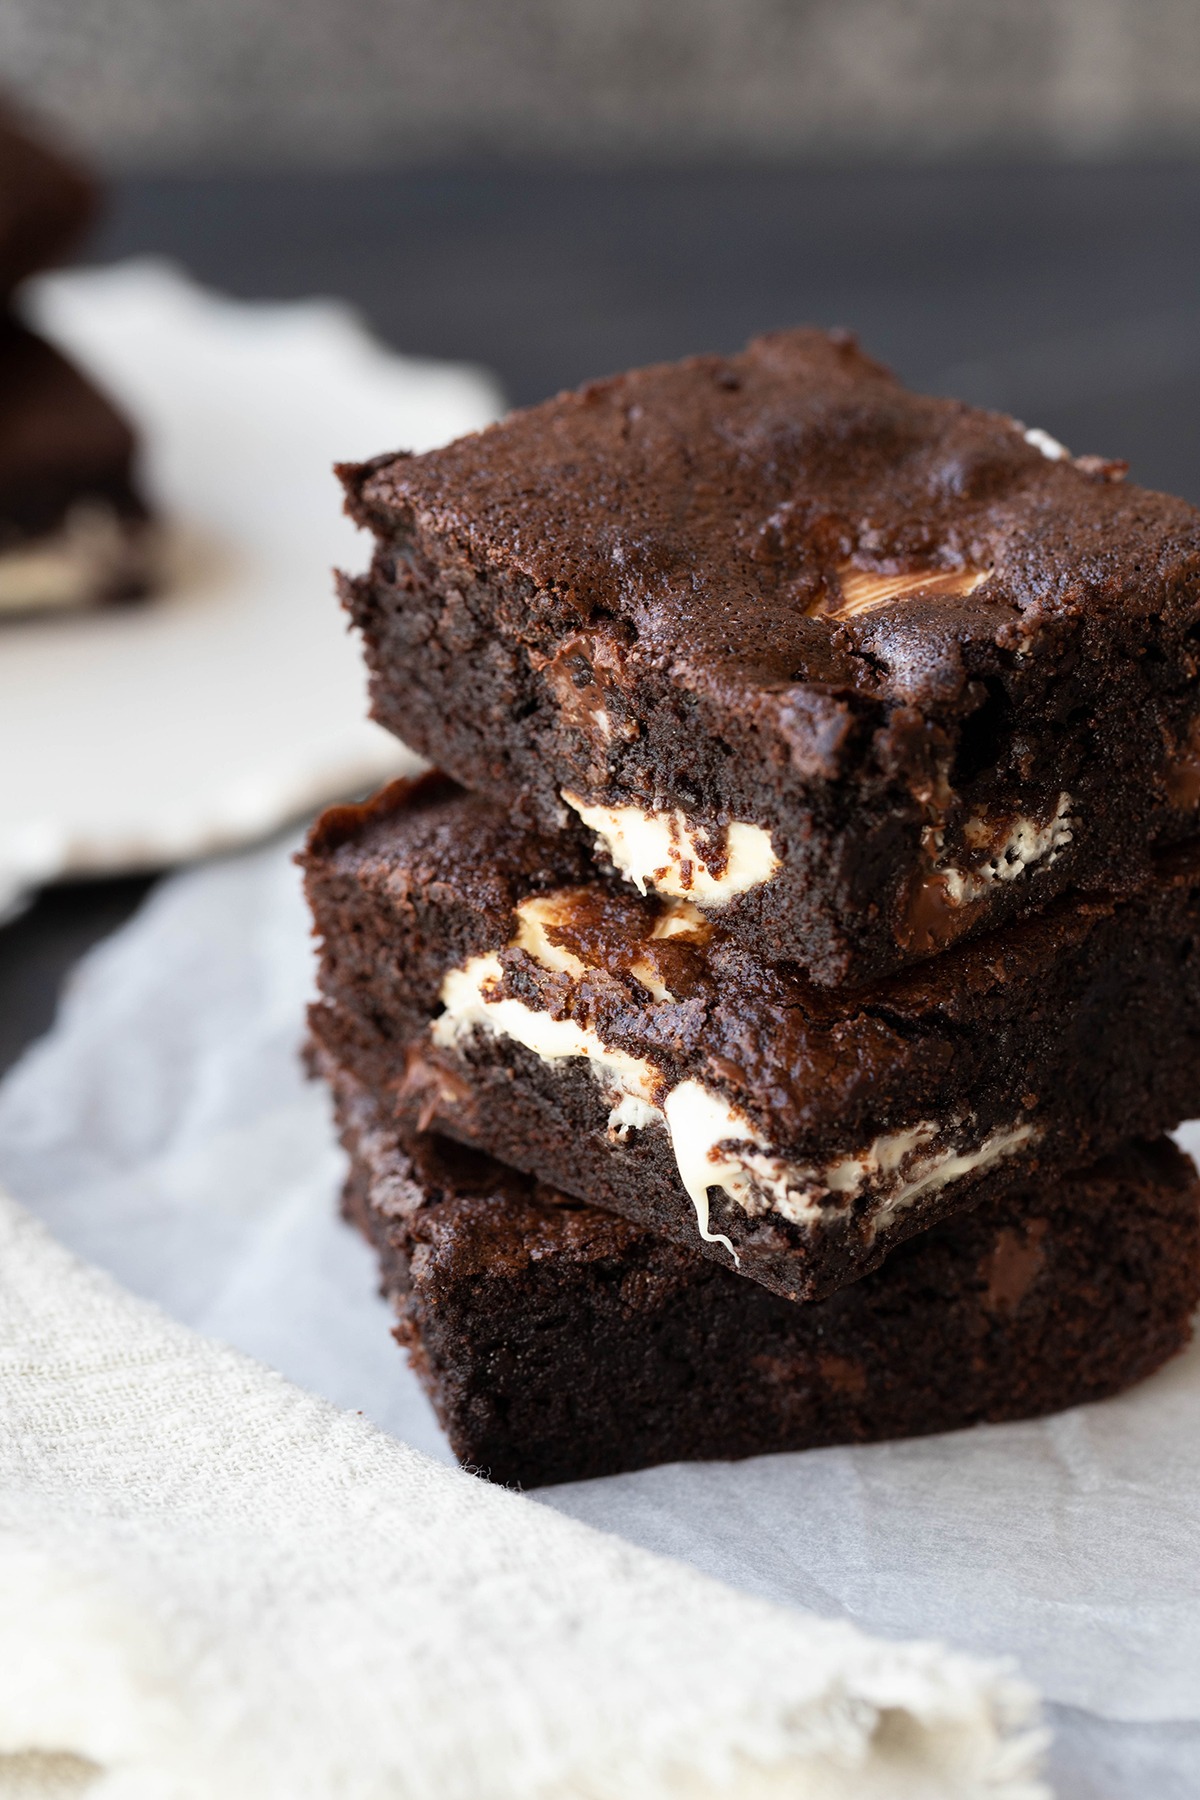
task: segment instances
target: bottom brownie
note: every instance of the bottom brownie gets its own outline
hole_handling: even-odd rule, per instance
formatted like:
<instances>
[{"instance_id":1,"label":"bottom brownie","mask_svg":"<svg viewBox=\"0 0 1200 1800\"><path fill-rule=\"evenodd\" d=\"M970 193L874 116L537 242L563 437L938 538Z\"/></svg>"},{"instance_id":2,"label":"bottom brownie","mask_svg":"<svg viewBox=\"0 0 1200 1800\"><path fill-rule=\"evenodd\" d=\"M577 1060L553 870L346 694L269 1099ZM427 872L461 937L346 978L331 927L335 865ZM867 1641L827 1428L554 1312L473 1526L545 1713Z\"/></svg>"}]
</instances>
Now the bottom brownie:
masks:
<instances>
[{"instance_id":1,"label":"bottom brownie","mask_svg":"<svg viewBox=\"0 0 1200 1800\"><path fill-rule=\"evenodd\" d=\"M570 1200L480 1154L430 1135L403 1142L366 1090L341 1071L329 1071L351 1168L343 1207L380 1252L383 1288L397 1309L397 1331L461 1462L496 1481L527 1486L598 1476L671 1460L725 1459L846 1442L919 1435L976 1423L1034 1416L1113 1393L1149 1374L1188 1340L1190 1312L1200 1296L1200 1188L1191 1162L1167 1140L1131 1143L1083 1173L1018 1189L902 1244L880 1269L823 1301L798 1305L626 1220Z\"/></svg>"}]
</instances>

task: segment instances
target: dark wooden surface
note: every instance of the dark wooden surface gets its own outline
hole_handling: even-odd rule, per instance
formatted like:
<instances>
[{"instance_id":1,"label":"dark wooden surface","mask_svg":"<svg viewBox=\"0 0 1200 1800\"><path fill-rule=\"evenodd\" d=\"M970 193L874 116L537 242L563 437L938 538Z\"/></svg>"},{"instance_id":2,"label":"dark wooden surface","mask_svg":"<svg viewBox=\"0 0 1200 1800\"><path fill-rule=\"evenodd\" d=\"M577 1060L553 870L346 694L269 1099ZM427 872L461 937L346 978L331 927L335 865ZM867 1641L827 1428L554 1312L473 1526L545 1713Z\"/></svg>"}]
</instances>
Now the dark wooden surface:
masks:
<instances>
[{"instance_id":1,"label":"dark wooden surface","mask_svg":"<svg viewBox=\"0 0 1200 1800\"><path fill-rule=\"evenodd\" d=\"M598 173L510 169L133 180L118 188L94 253L101 259L150 252L176 257L202 280L242 296L344 295L382 335L404 351L472 360L494 368L516 404L639 361L736 346L753 332L800 321L848 325L910 382L1009 410L1080 450L1128 456L1137 479L1200 499L1200 166L865 170L725 169ZM147 884L131 881L52 889L0 934L0 1068L49 1024L63 976L85 948L134 909Z\"/></svg>"}]
</instances>

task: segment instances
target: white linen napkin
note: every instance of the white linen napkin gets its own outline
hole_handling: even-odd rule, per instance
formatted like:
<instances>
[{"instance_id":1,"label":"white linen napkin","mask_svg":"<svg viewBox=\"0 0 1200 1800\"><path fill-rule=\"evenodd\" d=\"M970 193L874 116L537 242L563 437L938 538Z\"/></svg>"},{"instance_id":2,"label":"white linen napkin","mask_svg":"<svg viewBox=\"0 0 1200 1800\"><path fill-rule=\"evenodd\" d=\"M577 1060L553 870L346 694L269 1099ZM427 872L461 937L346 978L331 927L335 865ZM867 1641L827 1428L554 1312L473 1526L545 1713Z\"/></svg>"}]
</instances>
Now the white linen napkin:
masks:
<instances>
[{"instance_id":1,"label":"white linen napkin","mask_svg":"<svg viewBox=\"0 0 1200 1800\"><path fill-rule=\"evenodd\" d=\"M925 1644L882 1644L853 1628L759 1601L430 1459L165 1316L68 1252L10 1198L0 1202L0 1795L88 1794L90 1800L588 1800L729 1795L886 1800L1035 1800L1041 1739L1031 1692L1002 1669Z\"/></svg>"}]
</instances>

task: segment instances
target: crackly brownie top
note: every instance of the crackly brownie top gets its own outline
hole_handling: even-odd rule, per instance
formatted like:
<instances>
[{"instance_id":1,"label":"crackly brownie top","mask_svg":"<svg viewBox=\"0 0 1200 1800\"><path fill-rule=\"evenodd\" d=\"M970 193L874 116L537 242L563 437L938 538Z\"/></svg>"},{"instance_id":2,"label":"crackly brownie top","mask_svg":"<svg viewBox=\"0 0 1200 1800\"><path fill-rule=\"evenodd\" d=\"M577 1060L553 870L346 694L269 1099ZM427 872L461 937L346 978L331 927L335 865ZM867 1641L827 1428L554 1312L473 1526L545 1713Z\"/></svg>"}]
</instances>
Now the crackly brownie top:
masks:
<instances>
[{"instance_id":1,"label":"crackly brownie top","mask_svg":"<svg viewBox=\"0 0 1200 1800\"><path fill-rule=\"evenodd\" d=\"M9 107L0 105L0 290L8 290L27 275L59 262L74 249L96 213L99 196L94 182L72 158L47 142L41 133Z\"/></svg>"},{"instance_id":2,"label":"crackly brownie top","mask_svg":"<svg viewBox=\"0 0 1200 1800\"><path fill-rule=\"evenodd\" d=\"M477 569L498 568L525 584L531 609L543 595L587 624L604 619L645 653L725 661L762 680L862 681L873 640L914 626L1022 646L1043 617L1083 612L1159 613L1200 603L1200 513L1183 501L1123 482L1124 465L1069 454L1047 437L1003 415L909 392L844 334L795 329L756 339L740 355L701 357L596 381L427 455L391 455L342 470L353 516L396 543L414 536Z\"/></svg>"}]
</instances>

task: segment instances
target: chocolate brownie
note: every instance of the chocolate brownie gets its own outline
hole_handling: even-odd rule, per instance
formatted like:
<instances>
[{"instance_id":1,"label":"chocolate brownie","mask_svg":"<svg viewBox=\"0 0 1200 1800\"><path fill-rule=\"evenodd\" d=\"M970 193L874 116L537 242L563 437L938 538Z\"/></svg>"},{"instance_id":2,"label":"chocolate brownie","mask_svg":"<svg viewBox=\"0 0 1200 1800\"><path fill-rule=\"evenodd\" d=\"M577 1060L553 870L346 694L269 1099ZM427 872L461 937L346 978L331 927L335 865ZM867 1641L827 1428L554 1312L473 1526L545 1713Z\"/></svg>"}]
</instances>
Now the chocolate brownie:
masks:
<instances>
[{"instance_id":1,"label":"chocolate brownie","mask_svg":"<svg viewBox=\"0 0 1200 1800\"><path fill-rule=\"evenodd\" d=\"M438 1130L715 1258L793 1299L815 1299L876 1267L895 1243L1036 1168L1045 1180L1106 1152L1132 1133L1153 1136L1200 1110L1200 849L1174 849L1137 893L1066 902L855 994L815 988L788 965L763 963L684 902L644 898L619 881L589 874L585 853L568 839L519 830L493 803L429 776L417 784L395 783L366 805L331 809L313 829L305 856L308 892L322 948L312 1030L328 1053L375 1091L390 1093L400 1122Z\"/></svg>"},{"instance_id":2,"label":"chocolate brownie","mask_svg":"<svg viewBox=\"0 0 1200 1800\"><path fill-rule=\"evenodd\" d=\"M1008 417L910 393L843 334L796 330L757 339L740 355L703 357L592 383L426 455L393 454L342 468L350 512L378 541L368 574L342 583L344 601L365 639L374 717L444 769L547 832L571 824L635 884L696 903L759 957L794 960L820 985L866 982L982 929L1038 911L1063 890L1141 881L1154 845L1195 837L1200 820L1200 513L1184 502L1123 483L1124 465L1067 451Z\"/></svg>"},{"instance_id":3,"label":"chocolate brownie","mask_svg":"<svg viewBox=\"0 0 1200 1800\"><path fill-rule=\"evenodd\" d=\"M460 1459L498 1481L527 1486L592 1477L675 1459L726 1458L939 1431L984 1421L1030 1417L1111 1394L1148 1374L1188 1340L1190 1312L1200 1297L1200 1197L1191 1163L1167 1140L1129 1144L1088 1171L1031 1183L910 1240L873 1274L819 1303L797 1306L632 1223L570 1199L473 1151L431 1136L403 1139L368 1093L342 1072L332 1074L339 1120L352 1160L344 1207L380 1252L383 1286L399 1314L398 1332Z\"/></svg>"},{"instance_id":4,"label":"chocolate brownie","mask_svg":"<svg viewBox=\"0 0 1200 1800\"><path fill-rule=\"evenodd\" d=\"M14 319L0 317L0 615L44 611L134 597L146 590L151 571L152 535L134 477L135 435L113 405L62 354Z\"/></svg>"},{"instance_id":5,"label":"chocolate brownie","mask_svg":"<svg viewBox=\"0 0 1200 1800\"><path fill-rule=\"evenodd\" d=\"M26 277L61 261L73 251L94 219L98 206L98 190L90 177L71 157L49 143L41 131L8 105L0 105L0 296L7 296Z\"/></svg>"}]
</instances>

